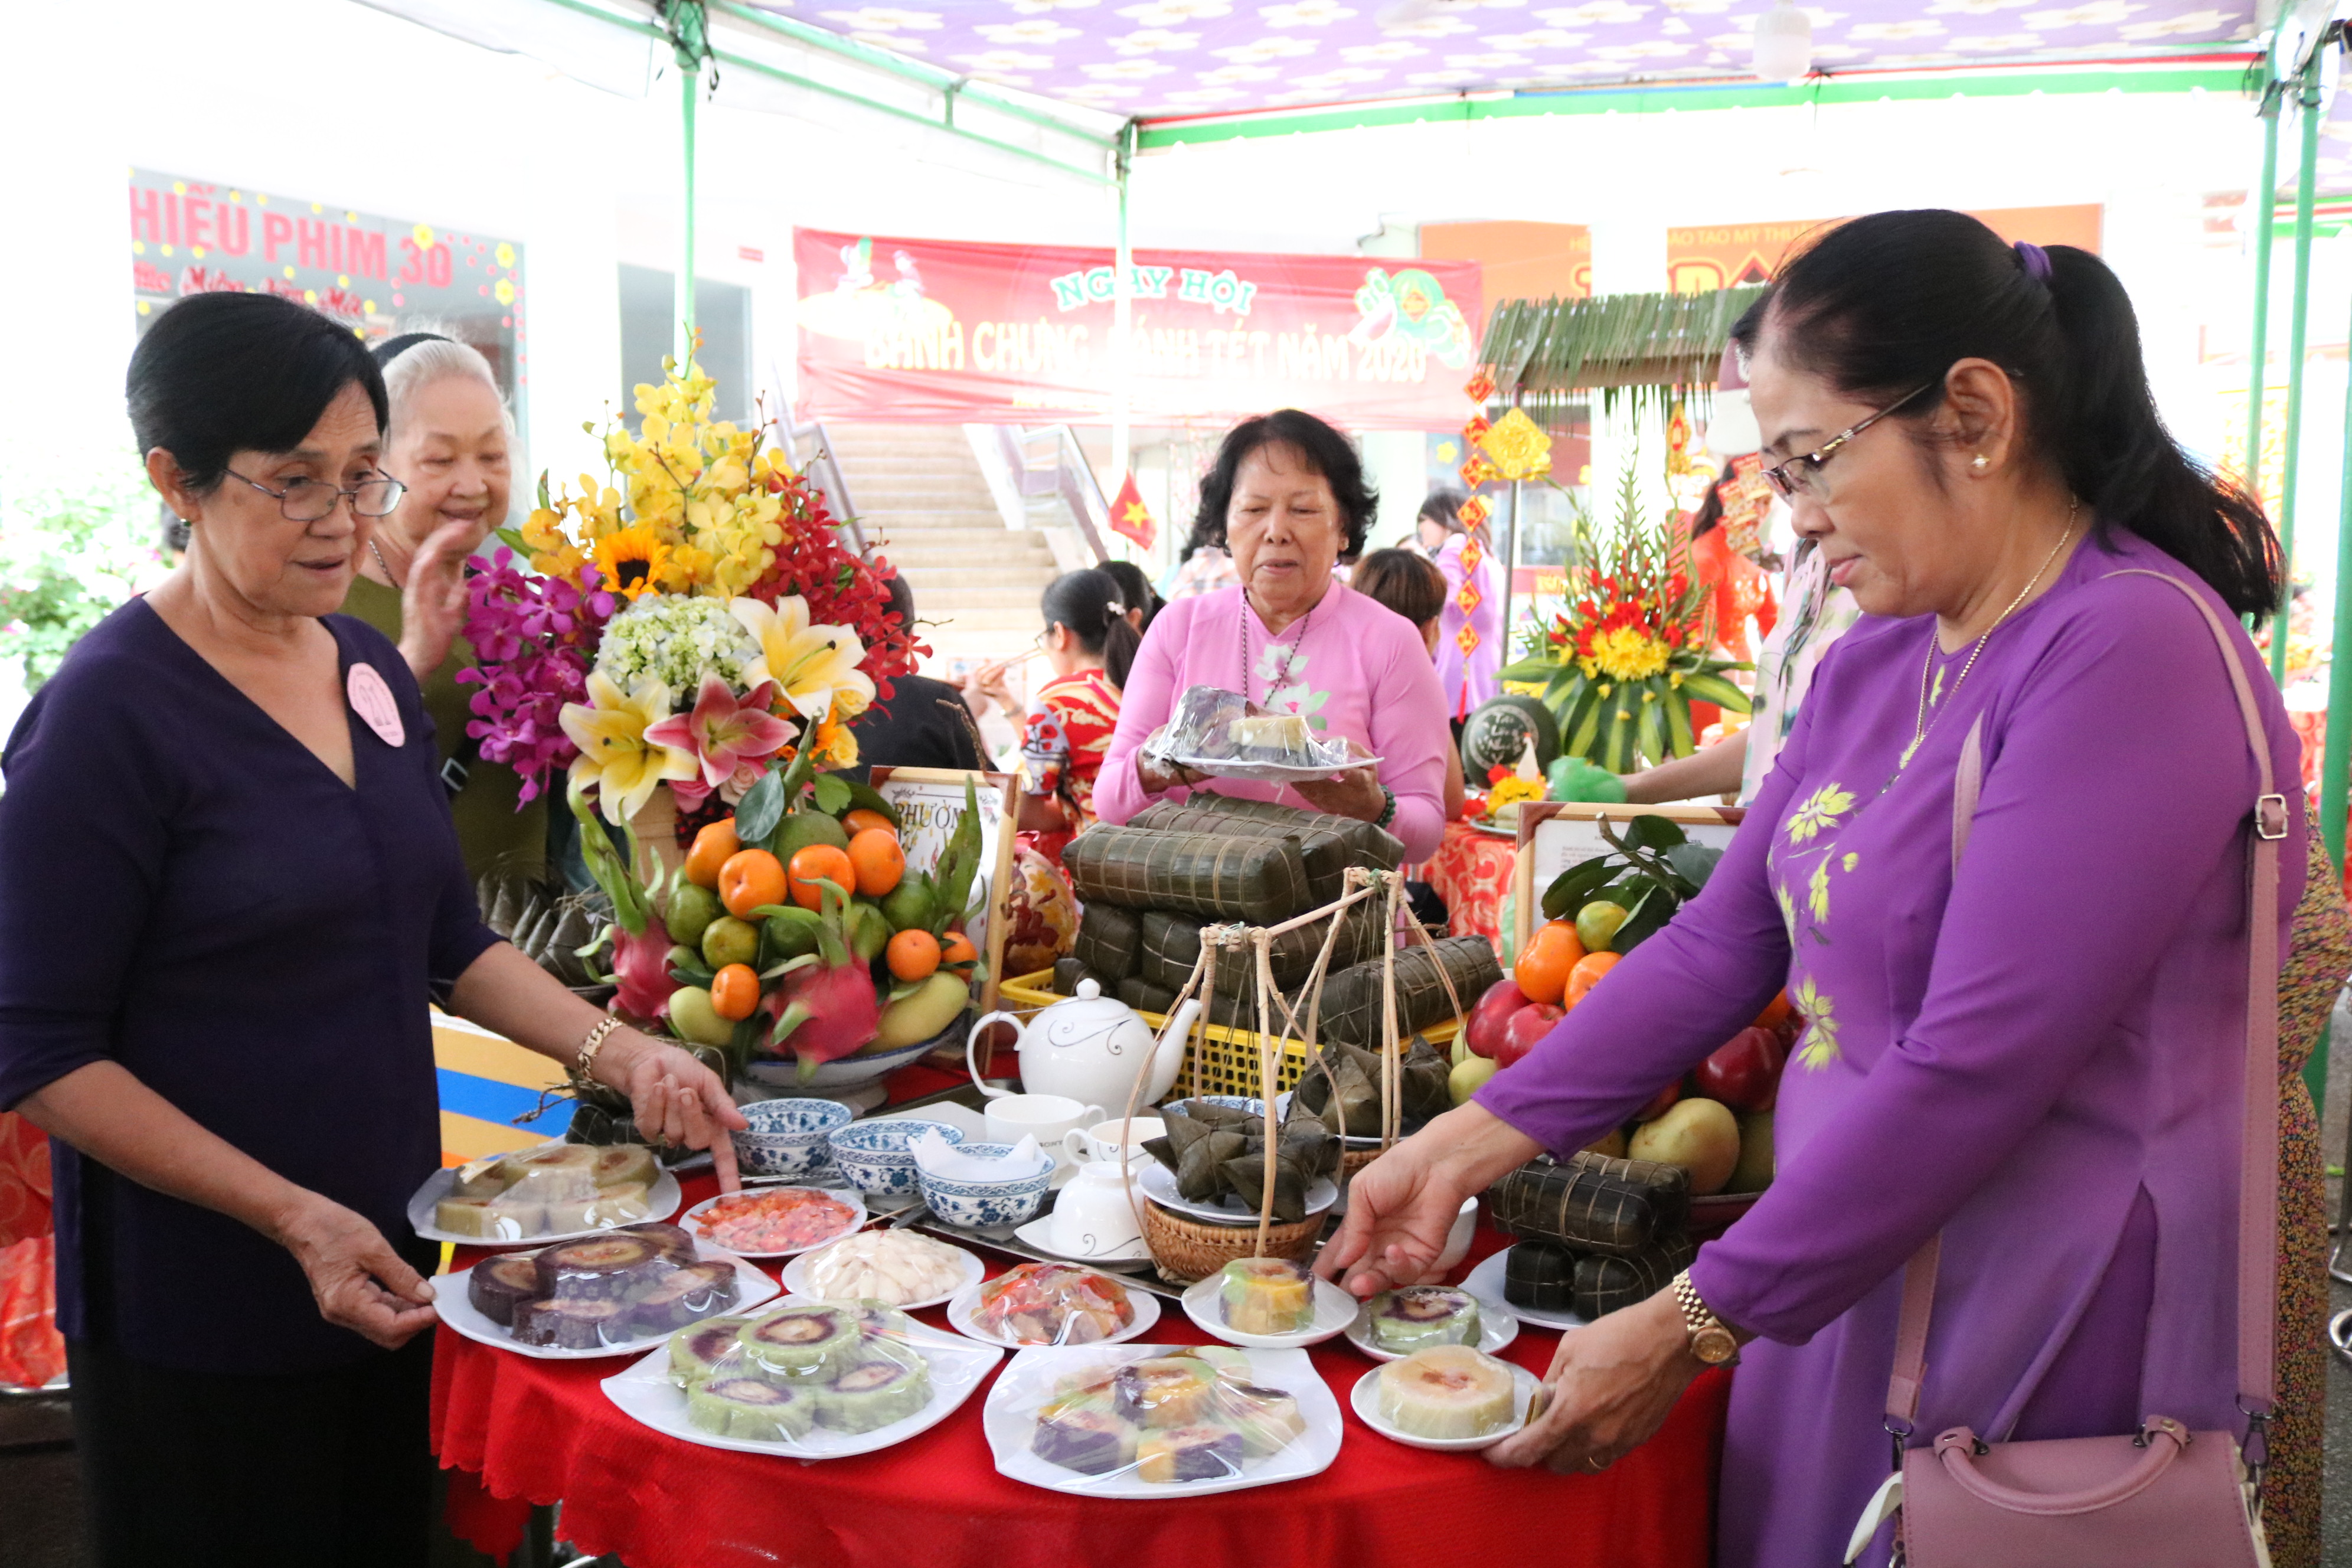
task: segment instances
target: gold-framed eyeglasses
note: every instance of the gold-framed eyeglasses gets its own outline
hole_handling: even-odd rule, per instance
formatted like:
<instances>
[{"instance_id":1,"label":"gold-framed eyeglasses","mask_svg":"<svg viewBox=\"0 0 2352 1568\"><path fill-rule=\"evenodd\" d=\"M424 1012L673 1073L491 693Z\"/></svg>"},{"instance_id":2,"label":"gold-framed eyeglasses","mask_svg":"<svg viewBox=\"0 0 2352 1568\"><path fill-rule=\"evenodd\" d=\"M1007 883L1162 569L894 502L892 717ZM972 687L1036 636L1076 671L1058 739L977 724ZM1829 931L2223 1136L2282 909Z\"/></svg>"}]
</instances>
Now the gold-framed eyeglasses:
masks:
<instances>
[{"instance_id":1,"label":"gold-framed eyeglasses","mask_svg":"<svg viewBox=\"0 0 2352 1568\"><path fill-rule=\"evenodd\" d=\"M1761 468L1764 477L1782 498L1793 498L1801 494L1814 499L1825 499L1826 493L1818 476L1831 457L1872 426L1942 383L1938 380L1925 384L1843 431L1814 450Z\"/></svg>"},{"instance_id":2,"label":"gold-framed eyeglasses","mask_svg":"<svg viewBox=\"0 0 2352 1568\"><path fill-rule=\"evenodd\" d=\"M305 522L322 520L332 513L341 500L350 499L354 516L373 519L394 512L406 487L388 475L364 480L352 489L343 489L329 482L305 478L292 479L283 489L272 489L228 468L226 472L253 489L280 500L281 513L289 521Z\"/></svg>"}]
</instances>

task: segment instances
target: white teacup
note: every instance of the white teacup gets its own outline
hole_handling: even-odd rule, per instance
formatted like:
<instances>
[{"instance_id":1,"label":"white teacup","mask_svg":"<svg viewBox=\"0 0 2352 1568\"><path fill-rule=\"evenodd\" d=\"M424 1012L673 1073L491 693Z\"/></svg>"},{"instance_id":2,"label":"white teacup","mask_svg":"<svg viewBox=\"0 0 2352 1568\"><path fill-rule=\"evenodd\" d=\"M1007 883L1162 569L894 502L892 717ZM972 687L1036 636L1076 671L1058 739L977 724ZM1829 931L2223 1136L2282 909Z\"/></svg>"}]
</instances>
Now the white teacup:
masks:
<instances>
[{"instance_id":1,"label":"white teacup","mask_svg":"<svg viewBox=\"0 0 2352 1568\"><path fill-rule=\"evenodd\" d=\"M1137 1118L1131 1123L1116 1117L1086 1129L1074 1129L1064 1135L1063 1151L1069 1162L1081 1163L1092 1161L1105 1161L1117 1164L1121 1153L1123 1128L1127 1133L1124 1143L1131 1163L1150 1157L1143 1152L1142 1143L1164 1134L1164 1123L1157 1118Z\"/></svg>"},{"instance_id":2,"label":"white teacup","mask_svg":"<svg viewBox=\"0 0 2352 1568\"><path fill-rule=\"evenodd\" d=\"M1024 1135L1036 1138L1041 1146L1050 1148L1059 1143L1067 1132L1099 1121L1107 1114L1102 1109L1067 1097L1045 1094L1021 1094L989 1099L982 1111L988 1142L1015 1143Z\"/></svg>"},{"instance_id":3,"label":"white teacup","mask_svg":"<svg viewBox=\"0 0 2352 1568\"><path fill-rule=\"evenodd\" d=\"M1080 1166L1077 1174L1060 1192L1050 1217L1048 1234L1056 1253L1068 1258L1104 1258L1122 1251L1139 1240L1141 1235L1129 1188L1114 1160L1093 1160Z\"/></svg>"}]
</instances>

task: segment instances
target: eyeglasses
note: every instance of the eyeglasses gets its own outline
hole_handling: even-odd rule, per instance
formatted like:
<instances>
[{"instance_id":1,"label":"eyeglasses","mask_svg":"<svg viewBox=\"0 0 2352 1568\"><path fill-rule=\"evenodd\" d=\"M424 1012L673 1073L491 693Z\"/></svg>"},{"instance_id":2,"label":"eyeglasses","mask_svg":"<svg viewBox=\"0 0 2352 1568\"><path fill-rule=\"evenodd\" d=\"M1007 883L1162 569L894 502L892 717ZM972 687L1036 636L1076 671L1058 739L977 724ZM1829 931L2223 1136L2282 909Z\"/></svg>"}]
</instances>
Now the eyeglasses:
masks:
<instances>
[{"instance_id":1,"label":"eyeglasses","mask_svg":"<svg viewBox=\"0 0 2352 1568\"><path fill-rule=\"evenodd\" d=\"M1827 499L1818 475L1829 458L1864 430L1941 383L1940 379L1926 384L1840 433L1815 450L1762 468L1763 476L1781 497L1793 498L1801 494L1818 500Z\"/></svg>"},{"instance_id":2,"label":"eyeglasses","mask_svg":"<svg viewBox=\"0 0 2352 1568\"><path fill-rule=\"evenodd\" d=\"M368 479L349 491L324 481L302 478L294 479L282 489L274 489L233 470L225 470L228 475L280 501L282 514L289 521L308 522L330 517L342 499L350 498L355 517L378 518L392 513L407 487L386 475Z\"/></svg>"}]
</instances>

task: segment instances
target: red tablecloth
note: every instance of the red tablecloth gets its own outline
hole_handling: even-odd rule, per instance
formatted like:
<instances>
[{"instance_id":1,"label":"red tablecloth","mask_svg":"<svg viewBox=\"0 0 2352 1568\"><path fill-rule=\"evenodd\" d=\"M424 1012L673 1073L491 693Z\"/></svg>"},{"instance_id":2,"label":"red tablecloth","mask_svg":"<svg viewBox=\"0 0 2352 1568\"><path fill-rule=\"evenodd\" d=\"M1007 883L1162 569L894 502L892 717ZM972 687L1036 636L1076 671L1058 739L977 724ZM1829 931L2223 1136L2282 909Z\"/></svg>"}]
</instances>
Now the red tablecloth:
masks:
<instances>
[{"instance_id":1,"label":"red tablecloth","mask_svg":"<svg viewBox=\"0 0 2352 1568\"><path fill-rule=\"evenodd\" d=\"M1447 823L1440 847L1430 859L1409 872L1415 879L1427 881L1445 902L1449 914L1449 935L1485 935L1499 948L1504 920L1508 915L1516 844L1513 838L1481 831L1462 821Z\"/></svg>"},{"instance_id":2,"label":"red tablecloth","mask_svg":"<svg viewBox=\"0 0 2352 1568\"><path fill-rule=\"evenodd\" d=\"M940 1426L889 1450L857 1458L799 1463L699 1447L645 1429L609 1404L598 1384L627 1361L542 1362L479 1345L442 1328L436 1347L433 1445L452 1475L451 1525L483 1550L502 1557L520 1539L526 1503L564 1502L560 1533L588 1553L616 1553L633 1568L909 1568L1192 1567L1344 1563L1354 1568L1491 1562L1555 1568L1705 1568L1711 1552L1712 1503L1729 1374L1711 1372L1692 1387L1658 1436L1599 1477L1500 1470L1476 1457L1410 1450L1371 1433L1348 1409L1349 1389L1373 1364L1339 1340L1311 1352L1348 1415L1345 1442L1335 1465L1318 1478L1195 1501L1090 1501L997 1476L981 1426L986 1386ZM1558 1336L1530 1329L1504 1353L1540 1373ZM1168 1303L1151 1342L1206 1342L1176 1304ZM688 1184L688 1202L709 1195L706 1178ZM919 1314L945 1328L940 1311Z\"/></svg>"}]
</instances>

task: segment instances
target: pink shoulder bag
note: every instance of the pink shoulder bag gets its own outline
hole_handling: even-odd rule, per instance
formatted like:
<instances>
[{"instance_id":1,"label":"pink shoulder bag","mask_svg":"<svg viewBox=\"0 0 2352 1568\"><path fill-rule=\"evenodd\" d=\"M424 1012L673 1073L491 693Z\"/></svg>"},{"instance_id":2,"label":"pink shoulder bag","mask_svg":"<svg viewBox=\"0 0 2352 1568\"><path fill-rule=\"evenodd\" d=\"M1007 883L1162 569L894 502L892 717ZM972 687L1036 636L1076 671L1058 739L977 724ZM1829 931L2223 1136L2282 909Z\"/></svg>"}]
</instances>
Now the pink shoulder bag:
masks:
<instances>
[{"instance_id":1,"label":"pink shoulder bag","mask_svg":"<svg viewBox=\"0 0 2352 1568\"><path fill-rule=\"evenodd\" d=\"M1990 1444L1964 1426L1939 1434L1931 1446L1909 1447L1924 1373L1940 1242L1933 1237L1907 1262L1886 1412L1899 1468L1858 1526L1847 1560L1851 1563L1899 1499L1896 1564L1922 1568L2269 1568L2260 1510L2261 1439L2273 1406L2277 1220L2277 898L2279 844L2287 832L2286 799L2275 791L2270 750L2246 677L2214 611L2193 590L2167 574L2134 571L2171 584L2193 603L2208 623L2232 683L2261 780L2253 816L2238 1261L2238 1404L2250 1418L2251 1465L2231 1431L2190 1431L2178 1419L2147 1413L2136 1435ZM1956 870L1977 804L1982 768L1980 721L1965 740L1954 795L1954 859Z\"/></svg>"}]
</instances>

